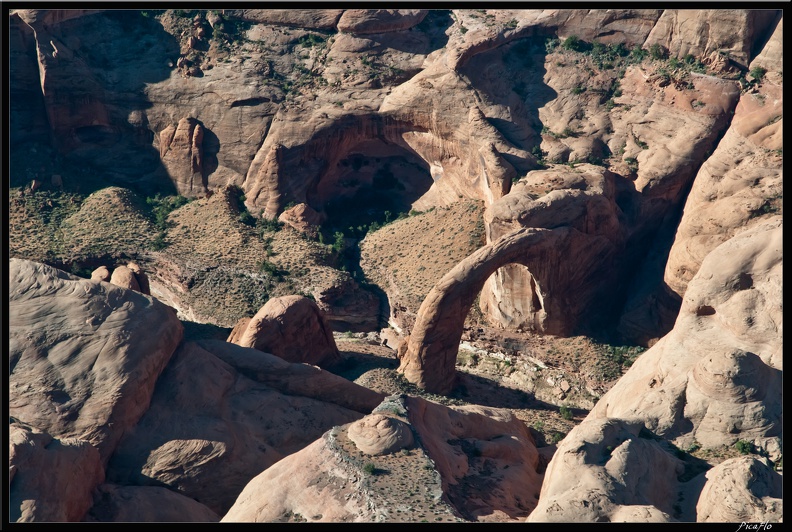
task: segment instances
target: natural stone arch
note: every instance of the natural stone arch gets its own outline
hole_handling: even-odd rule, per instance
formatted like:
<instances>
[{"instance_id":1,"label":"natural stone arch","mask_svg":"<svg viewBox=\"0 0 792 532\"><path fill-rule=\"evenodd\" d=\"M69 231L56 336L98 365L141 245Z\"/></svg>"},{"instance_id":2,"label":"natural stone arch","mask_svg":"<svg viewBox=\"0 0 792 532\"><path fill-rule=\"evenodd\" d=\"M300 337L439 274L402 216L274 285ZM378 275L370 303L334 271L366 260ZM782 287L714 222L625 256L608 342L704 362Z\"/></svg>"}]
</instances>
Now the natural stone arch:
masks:
<instances>
[{"instance_id":1,"label":"natural stone arch","mask_svg":"<svg viewBox=\"0 0 792 532\"><path fill-rule=\"evenodd\" d=\"M454 388L456 376L455 363L466 316L485 282L499 267L514 263L524 265L533 271L540 288L544 278L534 272L556 270L562 257L572 257L580 264L587 264L592 257L603 256L613 247L604 237L585 234L573 228L565 226L553 229L533 228L519 229L476 251L448 272L432 289L421 306L412 332L400 349L401 364L398 370L409 381L433 393L448 393ZM544 308L550 314L561 314L565 307L563 299L555 299L548 293L543 302Z\"/></svg>"}]
</instances>

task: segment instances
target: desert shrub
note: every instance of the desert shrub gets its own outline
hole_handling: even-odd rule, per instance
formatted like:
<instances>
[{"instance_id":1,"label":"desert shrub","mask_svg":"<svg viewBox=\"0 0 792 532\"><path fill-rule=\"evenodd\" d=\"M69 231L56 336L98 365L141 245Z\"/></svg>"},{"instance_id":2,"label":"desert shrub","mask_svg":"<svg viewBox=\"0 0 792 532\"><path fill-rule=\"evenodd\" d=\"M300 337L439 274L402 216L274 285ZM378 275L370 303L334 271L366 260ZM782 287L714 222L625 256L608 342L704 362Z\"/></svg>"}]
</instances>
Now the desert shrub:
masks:
<instances>
[{"instance_id":1,"label":"desert shrub","mask_svg":"<svg viewBox=\"0 0 792 532\"><path fill-rule=\"evenodd\" d=\"M576 35L572 35L563 40L562 47L567 50L576 51L582 51L582 42Z\"/></svg>"},{"instance_id":2,"label":"desert shrub","mask_svg":"<svg viewBox=\"0 0 792 532\"><path fill-rule=\"evenodd\" d=\"M248 210L247 212L247 208L240 213L238 220L245 225L252 226L256 226L256 220Z\"/></svg>"},{"instance_id":3,"label":"desert shrub","mask_svg":"<svg viewBox=\"0 0 792 532\"><path fill-rule=\"evenodd\" d=\"M639 46L635 46L630 52L629 57L631 62L638 63L642 61L646 58L648 52Z\"/></svg>"},{"instance_id":4,"label":"desert shrub","mask_svg":"<svg viewBox=\"0 0 792 532\"><path fill-rule=\"evenodd\" d=\"M761 67L757 66L753 68L752 68L749 73L757 82L760 82L764 77L767 72L766 68Z\"/></svg>"},{"instance_id":5,"label":"desert shrub","mask_svg":"<svg viewBox=\"0 0 792 532\"><path fill-rule=\"evenodd\" d=\"M574 416L572 412L569 408L565 406L561 406L559 410L559 412L563 419L568 420L572 420Z\"/></svg>"},{"instance_id":6,"label":"desert shrub","mask_svg":"<svg viewBox=\"0 0 792 532\"><path fill-rule=\"evenodd\" d=\"M167 219L170 213L186 204L191 200L181 195L173 196L162 196L158 193L153 197L146 198L146 203L150 209L150 217L155 226L162 231L166 230L169 226Z\"/></svg>"},{"instance_id":7,"label":"desert shrub","mask_svg":"<svg viewBox=\"0 0 792 532\"><path fill-rule=\"evenodd\" d=\"M751 442L744 440L738 440L733 446L742 454L748 454L753 452L753 445Z\"/></svg>"},{"instance_id":8,"label":"desert shrub","mask_svg":"<svg viewBox=\"0 0 792 532\"><path fill-rule=\"evenodd\" d=\"M260 234L267 232L276 232L282 229L285 224L275 219L268 219L263 217L256 220L256 227Z\"/></svg>"},{"instance_id":9,"label":"desert shrub","mask_svg":"<svg viewBox=\"0 0 792 532\"><path fill-rule=\"evenodd\" d=\"M372 462L367 462L363 467L363 472L367 474L368 475L372 475L376 474L377 470L377 469L376 465Z\"/></svg>"},{"instance_id":10,"label":"desert shrub","mask_svg":"<svg viewBox=\"0 0 792 532\"><path fill-rule=\"evenodd\" d=\"M652 59L656 59L657 60L665 58L667 53L664 47L656 43L651 45L649 49L649 53Z\"/></svg>"}]
</instances>

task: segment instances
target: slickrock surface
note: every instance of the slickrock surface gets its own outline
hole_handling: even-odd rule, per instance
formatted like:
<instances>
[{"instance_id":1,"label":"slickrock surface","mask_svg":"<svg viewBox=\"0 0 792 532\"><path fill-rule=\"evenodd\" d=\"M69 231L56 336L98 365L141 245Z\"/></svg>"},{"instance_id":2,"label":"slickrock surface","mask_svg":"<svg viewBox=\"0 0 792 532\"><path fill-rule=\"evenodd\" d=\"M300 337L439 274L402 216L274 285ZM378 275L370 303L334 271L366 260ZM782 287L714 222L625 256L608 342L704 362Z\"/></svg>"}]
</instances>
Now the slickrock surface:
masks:
<instances>
[{"instance_id":1,"label":"slickrock surface","mask_svg":"<svg viewBox=\"0 0 792 532\"><path fill-rule=\"evenodd\" d=\"M156 486L120 486L112 484L101 484L95 492L93 505L83 520L87 522L152 522L156 523L171 522L218 522L221 518L205 506L190 498L164 487Z\"/></svg>"},{"instance_id":2,"label":"slickrock surface","mask_svg":"<svg viewBox=\"0 0 792 532\"><path fill-rule=\"evenodd\" d=\"M401 522L417 521L440 522L468 520L479 521L514 521L527 515L536 503L542 475L537 472L538 456L532 438L523 424L505 411L480 407L445 407L416 397L390 396L369 416L352 424L334 428L308 447L282 460L252 480L222 520L229 522L249 521L258 522L286 521ZM358 447L361 427L380 427L386 424L404 428L413 435L415 445L403 441L399 449L382 450L374 456Z\"/></svg>"},{"instance_id":3,"label":"slickrock surface","mask_svg":"<svg viewBox=\"0 0 792 532\"><path fill-rule=\"evenodd\" d=\"M548 467L539 507L528 519L532 521L662 520L727 521L777 515L780 505L777 476L768 462L751 459L728 460L705 474L710 465L678 449L716 449L730 446L741 440L775 460L780 457L782 428L781 291L781 220L776 217L739 233L710 253L689 285L674 330L640 357L592 410L585 420L564 439ZM748 476L757 480L747 497ZM639 512L633 505L649 506Z\"/></svg>"},{"instance_id":4,"label":"slickrock surface","mask_svg":"<svg viewBox=\"0 0 792 532\"><path fill-rule=\"evenodd\" d=\"M106 463L124 432L132 428L148 408L157 378L165 367L182 337L182 325L170 309L152 297L111 285L78 278L49 266L11 258L9 303L10 335L10 415L58 438L78 438L95 446Z\"/></svg>"},{"instance_id":5,"label":"slickrock surface","mask_svg":"<svg viewBox=\"0 0 792 532\"><path fill-rule=\"evenodd\" d=\"M108 479L120 484L149 485L152 479L205 505L220 516L226 512L240 491L252 477L312 442L331 427L355 420L370 412L381 400L382 395L311 366L289 363L269 354L215 340L205 340L198 344L189 341L180 348L158 382L151 406L137 426L126 435L108 468Z\"/></svg>"},{"instance_id":6,"label":"slickrock surface","mask_svg":"<svg viewBox=\"0 0 792 532\"><path fill-rule=\"evenodd\" d=\"M9 292L10 512L16 521L499 522L774 522L782 520L782 422L783 9L498 9L12 9L9 14Z\"/></svg>"},{"instance_id":7,"label":"slickrock surface","mask_svg":"<svg viewBox=\"0 0 792 532\"><path fill-rule=\"evenodd\" d=\"M10 489L8 493L9 517L12 522L67 522L80 520L92 504L92 491L104 480L104 470L98 450L88 442L73 438L57 438L12 418L9 435L9 475Z\"/></svg>"}]
</instances>

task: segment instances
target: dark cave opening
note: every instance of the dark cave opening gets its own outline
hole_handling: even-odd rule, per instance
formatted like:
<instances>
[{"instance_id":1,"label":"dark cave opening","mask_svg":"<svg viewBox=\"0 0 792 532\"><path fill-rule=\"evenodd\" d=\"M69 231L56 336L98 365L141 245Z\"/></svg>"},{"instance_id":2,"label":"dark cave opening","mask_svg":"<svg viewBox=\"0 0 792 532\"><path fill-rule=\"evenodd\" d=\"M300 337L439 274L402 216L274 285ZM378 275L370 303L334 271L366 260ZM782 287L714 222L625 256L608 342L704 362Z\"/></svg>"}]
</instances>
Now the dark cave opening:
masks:
<instances>
[{"instance_id":1,"label":"dark cave opening","mask_svg":"<svg viewBox=\"0 0 792 532\"><path fill-rule=\"evenodd\" d=\"M370 139L355 146L321 177L317 185L308 195L308 203L328 217L322 228L325 237L332 237L340 231L346 238L362 239L367 233L408 214L417 200L429 190L433 182L428 166L422 159L402 148L378 139Z\"/></svg>"}]
</instances>

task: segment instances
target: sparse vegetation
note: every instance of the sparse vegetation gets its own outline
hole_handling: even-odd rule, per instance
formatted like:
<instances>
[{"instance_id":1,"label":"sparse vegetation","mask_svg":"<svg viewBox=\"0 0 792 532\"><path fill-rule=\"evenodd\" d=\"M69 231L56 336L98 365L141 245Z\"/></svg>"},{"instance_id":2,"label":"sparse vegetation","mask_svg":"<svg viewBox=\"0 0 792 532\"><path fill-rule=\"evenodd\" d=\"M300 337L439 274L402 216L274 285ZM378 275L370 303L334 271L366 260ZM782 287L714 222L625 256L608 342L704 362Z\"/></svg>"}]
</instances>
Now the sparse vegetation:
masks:
<instances>
[{"instance_id":1,"label":"sparse vegetation","mask_svg":"<svg viewBox=\"0 0 792 532\"><path fill-rule=\"evenodd\" d=\"M572 412L569 408L565 406L561 406L559 410L559 412L562 418L566 420L571 420L575 417L574 416Z\"/></svg>"},{"instance_id":2,"label":"sparse vegetation","mask_svg":"<svg viewBox=\"0 0 792 532\"><path fill-rule=\"evenodd\" d=\"M754 447L752 443L746 440L739 440L733 445L741 454L745 455L754 452Z\"/></svg>"},{"instance_id":3,"label":"sparse vegetation","mask_svg":"<svg viewBox=\"0 0 792 532\"><path fill-rule=\"evenodd\" d=\"M749 73L754 80L759 83L762 81L767 71L764 67L756 66L751 69Z\"/></svg>"}]
</instances>

